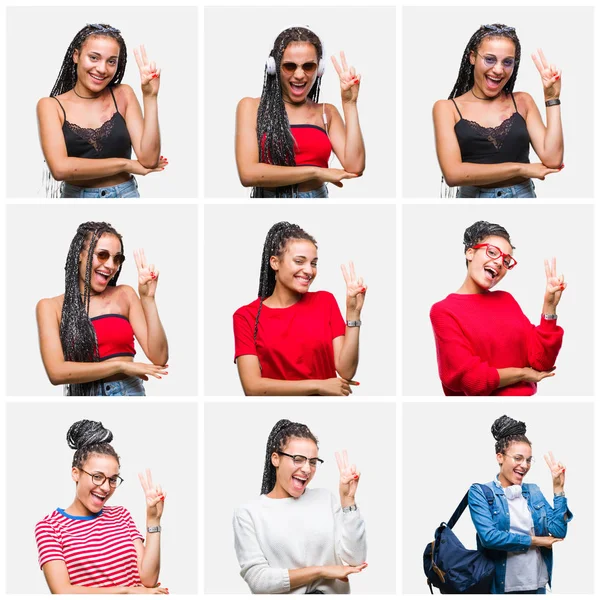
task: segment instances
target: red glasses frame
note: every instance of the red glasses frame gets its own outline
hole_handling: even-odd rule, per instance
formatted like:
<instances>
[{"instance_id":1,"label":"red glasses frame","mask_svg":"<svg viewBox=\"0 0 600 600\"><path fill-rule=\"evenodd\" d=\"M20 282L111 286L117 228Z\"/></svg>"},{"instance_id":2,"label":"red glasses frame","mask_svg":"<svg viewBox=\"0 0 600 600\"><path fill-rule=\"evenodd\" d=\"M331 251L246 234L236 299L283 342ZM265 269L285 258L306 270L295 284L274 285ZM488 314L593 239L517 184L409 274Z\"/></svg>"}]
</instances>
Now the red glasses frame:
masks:
<instances>
[{"instance_id":1,"label":"red glasses frame","mask_svg":"<svg viewBox=\"0 0 600 600\"><path fill-rule=\"evenodd\" d=\"M489 258L496 259L499 257L491 255L489 249L492 248L496 250L502 259L502 263L504 267L508 270L512 270L517 264L517 262L512 255L503 253L497 246L487 243L475 244L477 245L472 246L473 249L486 248L486 253ZM510 262L509 266L505 264L504 258L508 258Z\"/></svg>"}]
</instances>

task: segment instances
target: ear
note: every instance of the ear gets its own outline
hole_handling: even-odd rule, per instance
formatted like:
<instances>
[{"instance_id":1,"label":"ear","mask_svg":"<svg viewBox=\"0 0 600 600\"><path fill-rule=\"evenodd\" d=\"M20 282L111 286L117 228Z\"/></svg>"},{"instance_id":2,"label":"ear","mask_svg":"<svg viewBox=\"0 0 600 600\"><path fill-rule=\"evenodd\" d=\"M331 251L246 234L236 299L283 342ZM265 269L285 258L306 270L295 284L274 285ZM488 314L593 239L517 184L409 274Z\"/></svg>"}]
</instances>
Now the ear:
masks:
<instances>
[{"instance_id":1,"label":"ear","mask_svg":"<svg viewBox=\"0 0 600 600\"><path fill-rule=\"evenodd\" d=\"M476 57L476 53L475 51L471 51L469 57L470 64L473 65L475 64Z\"/></svg>"},{"instance_id":2,"label":"ear","mask_svg":"<svg viewBox=\"0 0 600 600\"><path fill-rule=\"evenodd\" d=\"M270 264L271 268L275 271L278 271L280 260L279 262L279 257L275 256L271 256L270 259Z\"/></svg>"},{"instance_id":3,"label":"ear","mask_svg":"<svg viewBox=\"0 0 600 600\"><path fill-rule=\"evenodd\" d=\"M501 453L497 453L496 456L498 464L501 467L503 463L504 457L505 456Z\"/></svg>"},{"instance_id":4,"label":"ear","mask_svg":"<svg viewBox=\"0 0 600 600\"><path fill-rule=\"evenodd\" d=\"M465 256L466 258L469 262L473 260L474 255L475 251L473 248L468 248L465 253Z\"/></svg>"},{"instance_id":5,"label":"ear","mask_svg":"<svg viewBox=\"0 0 600 600\"><path fill-rule=\"evenodd\" d=\"M77 49L75 49L73 53L73 61L76 65L78 63L79 57L79 50Z\"/></svg>"},{"instance_id":6,"label":"ear","mask_svg":"<svg viewBox=\"0 0 600 600\"><path fill-rule=\"evenodd\" d=\"M77 484L79 480L80 475L80 471L76 467L72 467L72 480Z\"/></svg>"},{"instance_id":7,"label":"ear","mask_svg":"<svg viewBox=\"0 0 600 600\"><path fill-rule=\"evenodd\" d=\"M280 467L279 466L280 460L280 456L278 453L274 452L273 452L271 456L271 459L272 465L276 468Z\"/></svg>"}]
</instances>

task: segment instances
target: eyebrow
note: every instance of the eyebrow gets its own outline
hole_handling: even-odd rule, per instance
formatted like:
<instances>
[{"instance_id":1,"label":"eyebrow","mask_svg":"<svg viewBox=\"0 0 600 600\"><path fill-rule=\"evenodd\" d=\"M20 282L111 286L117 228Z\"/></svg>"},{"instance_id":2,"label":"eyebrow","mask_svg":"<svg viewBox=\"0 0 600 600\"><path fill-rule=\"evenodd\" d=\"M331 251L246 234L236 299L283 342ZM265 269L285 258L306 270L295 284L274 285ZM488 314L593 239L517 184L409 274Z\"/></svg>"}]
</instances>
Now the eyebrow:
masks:
<instances>
[{"instance_id":1,"label":"eyebrow","mask_svg":"<svg viewBox=\"0 0 600 600\"><path fill-rule=\"evenodd\" d=\"M307 257L303 255L295 255L294 258L300 258L307 259ZM318 257L316 257L310 260L314 261L318 260Z\"/></svg>"},{"instance_id":2,"label":"eyebrow","mask_svg":"<svg viewBox=\"0 0 600 600\"><path fill-rule=\"evenodd\" d=\"M92 50L88 50L89 54L94 54L99 56L103 56L102 55L100 52ZM110 58L108 59L118 58L118 55L113 55L107 58Z\"/></svg>"},{"instance_id":3,"label":"eyebrow","mask_svg":"<svg viewBox=\"0 0 600 600\"><path fill-rule=\"evenodd\" d=\"M492 57L497 58L497 55L494 54L489 52L487 52L483 55ZM514 59L515 58L513 55L510 55L506 56L502 59L504 60L508 58Z\"/></svg>"}]
</instances>

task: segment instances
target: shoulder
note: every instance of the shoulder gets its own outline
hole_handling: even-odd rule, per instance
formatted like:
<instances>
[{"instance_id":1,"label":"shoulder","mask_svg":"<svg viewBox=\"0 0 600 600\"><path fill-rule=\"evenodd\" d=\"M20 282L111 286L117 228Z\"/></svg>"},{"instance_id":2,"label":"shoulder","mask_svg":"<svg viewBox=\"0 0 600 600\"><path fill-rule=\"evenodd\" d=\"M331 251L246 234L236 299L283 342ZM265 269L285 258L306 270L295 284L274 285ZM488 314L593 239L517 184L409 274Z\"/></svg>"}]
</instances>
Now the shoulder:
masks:
<instances>
[{"instance_id":1,"label":"shoulder","mask_svg":"<svg viewBox=\"0 0 600 600\"><path fill-rule=\"evenodd\" d=\"M61 109L59 103L54 97L43 97L38 101L36 109L38 117L49 117L56 116L60 119Z\"/></svg>"},{"instance_id":2,"label":"shoulder","mask_svg":"<svg viewBox=\"0 0 600 600\"><path fill-rule=\"evenodd\" d=\"M258 107L260 103L260 98L245 97L240 100L237 106L238 113L250 113L258 111Z\"/></svg>"},{"instance_id":3,"label":"shoulder","mask_svg":"<svg viewBox=\"0 0 600 600\"><path fill-rule=\"evenodd\" d=\"M334 303L337 304L334 295L330 292L322 290L321 291L311 292L306 292L304 299L305 301L326 304Z\"/></svg>"},{"instance_id":4,"label":"shoulder","mask_svg":"<svg viewBox=\"0 0 600 600\"><path fill-rule=\"evenodd\" d=\"M138 298L136 291L130 286L126 284L120 284L114 287L114 293L122 294L125 296L131 298Z\"/></svg>"},{"instance_id":5,"label":"shoulder","mask_svg":"<svg viewBox=\"0 0 600 600\"><path fill-rule=\"evenodd\" d=\"M331 491L325 488L308 488L305 492L302 497L309 501L315 502L316 503L329 504L333 505L337 503L336 497Z\"/></svg>"},{"instance_id":6,"label":"shoulder","mask_svg":"<svg viewBox=\"0 0 600 600\"><path fill-rule=\"evenodd\" d=\"M450 295L445 298L433 304L430 310L430 317L438 317L449 313L453 305L454 307L453 297L454 296Z\"/></svg>"},{"instance_id":7,"label":"shoulder","mask_svg":"<svg viewBox=\"0 0 600 600\"><path fill-rule=\"evenodd\" d=\"M121 506L105 506L102 512L102 517L107 518L122 520L128 520L132 518L130 513L125 507Z\"/></svg>"},{"instance_id":8,"label":"shoulder","mask_svg":"<svg viewBox=\"0 0 600 600\"><path fill-rule=\"evenodd\" d=\"M56 509L36 523L35 529L36 533L43 530L54 529L55 524L58 519L62 518L59 512Z\"/></svg>"},{"instance_id":9,"label":"shoulder","mask_svg":"<svg viewBox=\"0 0 600 600\"><path fill-rule=\"evenodd\" d=\"M530 94L526 92L513 92L512 94L518 106L521 103L528 105L535 104L535 102Z\"/></svg>"},{"instance_id":10,"label":"shoulder","mask_svg":"<svg viewBox=\"0 0 600 600\"><path fill-rule=\"evenodd\" d=\"M55 297L40 299L36 306L36 314L39 316L48 316L54 314L56 314L58 318L61 312L64 299L64 294Z\"/></svg>"},{"instance_id":11,"label":"shoulder","mask_svg":"<svg viewBox=\"0 0 600 600\"><path fill-rule=\"evenodd\" d=\"M508 304L513 304L518 306L518 304L514 297L509 292L501 290L497 290L489 293L489 296L498 302L502 302Z\"/></svg>"},{"instance_id":12,"label":"shoulder","mask_svg":"<svg viewBox=\"0 0 600 600\"><path fill-rule=\"evenodd\" d=\"M122 98L127 100L131 98L137 98L133 89L130 85L121 83L117 85L110 88L115 96L117 101Z\"/></svg>"},{"instance_id":13,"label":"shoulder","mask_svg":"<svg viewBox=\"0 0 600 600\"><path fill-rule=\"evenodd\" d=\"M255 318L260 304L260 299L258 298L252 302L237 309L234 314L234 318Z\"/></svg>"},{"instance_id":14,"label":"shoulder","mask_svg":"<svg viewBox=\"0 0 600 600\"><path fill-rule=\"evenodd\" d=\"M440 99L434 103L433 108L433 115L439 114L443 114L448 113L453 110L455 110L454 104L452 100L446 99Z\"/></svg>"}]
</instances>

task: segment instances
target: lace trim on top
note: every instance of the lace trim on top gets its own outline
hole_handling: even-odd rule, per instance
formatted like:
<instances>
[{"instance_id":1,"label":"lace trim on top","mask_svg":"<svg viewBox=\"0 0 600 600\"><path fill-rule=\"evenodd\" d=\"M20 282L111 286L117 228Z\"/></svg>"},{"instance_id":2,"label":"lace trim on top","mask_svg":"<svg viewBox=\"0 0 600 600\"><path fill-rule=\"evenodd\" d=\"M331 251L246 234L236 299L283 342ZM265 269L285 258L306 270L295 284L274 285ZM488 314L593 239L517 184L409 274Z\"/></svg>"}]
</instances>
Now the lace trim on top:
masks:
<instances>
[{"instance_id":1,"label":"lace trim on top","mask_svg":"<svg viewBox=\"0 0 600 600\"><path fill-rule=\"evenodd\" d=\"M471 128L483 134L490 143L492 143L497 151L501 148L512 127L515 117L520 113L516 112L496 127L485 127L474 121L463 119Z\"/></svg>"},{"instance_id":2,"label":"lace trim on top","mask_svg":"<svg viewBox=\"0 0 600 600\"><path fill-rule=\"evenodd\" d=\"M102 139L110 136L114 126L115 119L119 113L115 112L112 117L98 128L84 128L65 120L65 123L74 133L94 147L97 152L101 152L103 148L103 144Z\"/></svg>"}]
</instances>

